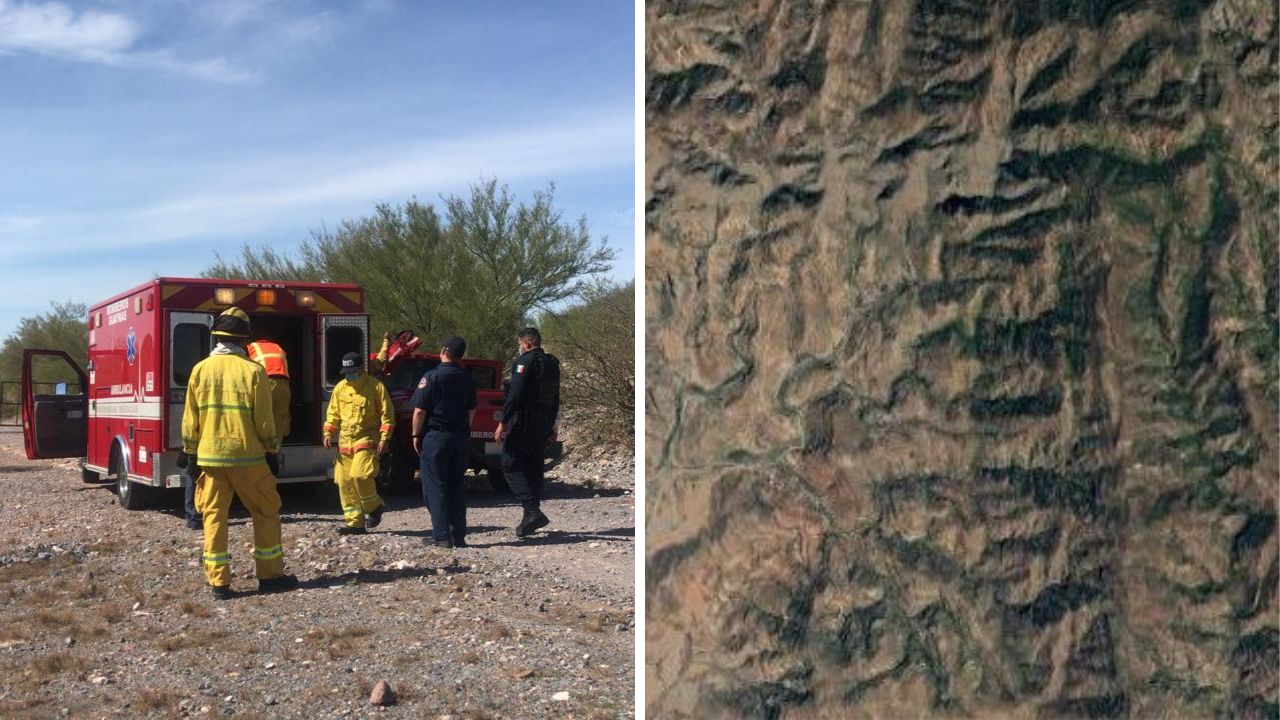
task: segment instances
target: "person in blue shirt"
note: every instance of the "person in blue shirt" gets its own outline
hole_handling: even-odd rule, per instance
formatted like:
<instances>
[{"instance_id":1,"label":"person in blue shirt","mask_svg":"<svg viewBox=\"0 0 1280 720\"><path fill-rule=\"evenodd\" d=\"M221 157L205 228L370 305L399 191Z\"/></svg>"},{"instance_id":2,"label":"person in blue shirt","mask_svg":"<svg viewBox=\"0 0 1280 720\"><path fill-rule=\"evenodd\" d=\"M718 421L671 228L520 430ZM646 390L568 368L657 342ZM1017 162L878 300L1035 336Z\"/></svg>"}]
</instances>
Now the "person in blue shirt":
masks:
<instances>
[{"instance_id":1,"label":"person in blue shirt","mask_svg":"<svg viewBox=\"0 0 1280 720\"><path fill-rule=\"evenodd\" d=\"M413 412L412 429L414 448L419 454L424 499L430 514L432 526L431 544L444 548L466 547L466 500L464 475L468 459L471 420L476 408L476 385L469 372L459 364L465 354L466 342L462 337L453 336L444 341L441 351L442 362L422 377L412 399Z\"/></svg>"}]
</instances>

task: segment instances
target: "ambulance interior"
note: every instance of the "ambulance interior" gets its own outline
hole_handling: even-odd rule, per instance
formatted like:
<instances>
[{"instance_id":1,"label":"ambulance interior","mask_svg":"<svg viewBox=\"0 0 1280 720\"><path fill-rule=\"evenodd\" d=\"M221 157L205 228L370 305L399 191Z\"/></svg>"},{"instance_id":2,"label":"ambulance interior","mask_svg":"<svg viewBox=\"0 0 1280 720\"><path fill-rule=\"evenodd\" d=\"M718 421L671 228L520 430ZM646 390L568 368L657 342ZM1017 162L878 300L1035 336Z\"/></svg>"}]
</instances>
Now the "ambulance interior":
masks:
<instances>
[{"instance_id":1,"label":"ambulance interior","mask_svg":"<svg viewBox=\"0 0 1280 720\"><path fill-rule=\"evenodd\" d=\"M312 445L320 443L323 420L324 391L315 374L328 371L322 386L331 389L341 379L338 373L342 356L348 352L365 352L366 344L363 331L360 327L334 326L324 328L324 355L320 369L315 362L304 360L316 357L316 315L291 315L275 313L249 313L254 340L270 340L280 345L287 357L290 378L291 400L291 430L284 443Z\"/></svg>"},{"instance_id":2,"label":"ambulance interior","mask_svg":"<svg viewBox=\"0 0 1280 720\"><path fill-rule=\"evenodd\" d=\"M341 379L338 374L342 356L348 352L368 353L363 328L355 326L330 326L324 328L324 356L319 364L312 360L318 356L315 346L320 328L318 316L312 314L250 313L252 340L269 340L279 344L286 354L289 371L291 395L291 428L283 443L289 445L314 445L320 443L326 394ZM213 341L205 324L193 323L175 324L172 356L174 383L185 388L191 369L207 352ZM323 387L316 374L325 371Z\"/></svg>"}]
</instances>

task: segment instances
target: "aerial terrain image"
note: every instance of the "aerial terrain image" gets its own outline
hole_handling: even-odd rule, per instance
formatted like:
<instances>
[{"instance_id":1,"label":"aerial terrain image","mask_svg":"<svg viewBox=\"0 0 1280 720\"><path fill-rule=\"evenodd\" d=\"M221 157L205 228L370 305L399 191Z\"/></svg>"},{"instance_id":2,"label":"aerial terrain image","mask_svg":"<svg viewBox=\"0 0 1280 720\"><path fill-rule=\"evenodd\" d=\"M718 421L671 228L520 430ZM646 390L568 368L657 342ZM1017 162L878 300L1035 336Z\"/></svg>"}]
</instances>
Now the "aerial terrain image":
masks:
<instances>
[{"instance_id":1,"label":"aerial terrain image","mask_svg":"<svg viewBox=\"0 0 1280 720\"><path fill-rule=\"evenodd\" d=\"M1233 0L980 2L976 0L685 2L646 3L646 710L650 718L1279 718L1278 363L1278 47L1276 3Z\"/></svg>"}]
</instances>

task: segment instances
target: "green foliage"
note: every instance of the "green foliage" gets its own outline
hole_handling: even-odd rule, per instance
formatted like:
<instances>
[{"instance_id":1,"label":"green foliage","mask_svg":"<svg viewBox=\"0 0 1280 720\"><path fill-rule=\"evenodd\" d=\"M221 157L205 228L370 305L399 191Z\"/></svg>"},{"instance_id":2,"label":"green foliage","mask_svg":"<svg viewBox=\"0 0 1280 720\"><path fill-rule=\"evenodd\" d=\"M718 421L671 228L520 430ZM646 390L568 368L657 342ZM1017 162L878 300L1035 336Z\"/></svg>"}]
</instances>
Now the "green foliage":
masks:
<instances>
[{"instance_id":1,"label":"green foliage","mask_svg":"<svg viewBox=\"0 0 1280 720\"><path fill-rule=\"evenodd\" d=\"M583 301L559 313L547 313L539 320L545 348L560 358L562 403L566 412L570 414L572 429L604 441L629 443L633 435L635 375L634 336L635 321L634 282L623 285L601 282L591 286L583 292Z\"/></svg>"},{"instance_id":2,"label":"green foliage","mask_svg":"<svg viewBox=\"0 0 1280 720\"><path fill-rule=\"evenodd\" d=\"M467 338L470 356L497 359L510 357L516 333L530 314L577 296L590 287L586 277L606 271L615 254L602 241L593 245L585 219L567 223L554 205L554 187L533 194L531 202L515 202L508 189L491 179L472 186L469 197L444 196L441 210L412 198L402 206L378 205L371 216L342 222L334 232L322 228L298 248L296 259L265 248L244 247L238 260L228 261L221 257L203 274L207 277L345 282L361 284L366 292L366 309L373 318L375 338L388 330L413 328L430 351L443 338L456 333Z\"/></svg>"},{"instance_id":3,"label":"green foliage","mask_svg":"<svg viewBox=\"0 0 1280 720\"><path fill-rule=\"evenodd\" d=\"M88 347L87 308L83 303L55 303L49 312L21 319L16 330L0 344L0 380L17 381L21 374L22 352L24 348L34 348L60 350L66 351L82 369L87 365ZM44 383L77 382L78 378L60 361L34 363L35 381ZM6 401L19 399L15 390L12 398L6 396ZM5 407L6 412L12 409Z\"/></svg>"}]
</instances>

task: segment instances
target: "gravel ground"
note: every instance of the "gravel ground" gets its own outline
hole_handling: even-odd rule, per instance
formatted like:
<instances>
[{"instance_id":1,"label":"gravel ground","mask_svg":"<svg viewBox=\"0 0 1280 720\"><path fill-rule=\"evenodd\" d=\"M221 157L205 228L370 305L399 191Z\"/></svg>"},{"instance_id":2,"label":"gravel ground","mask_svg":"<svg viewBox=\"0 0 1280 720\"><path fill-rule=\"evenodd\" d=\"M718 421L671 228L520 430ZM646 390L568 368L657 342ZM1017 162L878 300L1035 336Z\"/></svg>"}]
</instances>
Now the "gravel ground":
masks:
<instances>
[{"instance_id":1,"label":"gravel ground","mask_svg":"<svg viewBox=\"0 0 1280 720\"><path fill-rule=\"evenodd\" d=\"M218 717L609 718L634 716L634 466L632 458L570 458L548 476L552 487L543 508L554 522L540 538L519 541L513 534L519 507L475 481L469 514L472 548L447 551L422 546L430 522L419 498L392 496L382 526L365 536L339 538L340 511L333 486L285 487L284 532L287 568L303 582L298 592L268 596L253 595L250 525L244 512L234 508L230 548L238 598L216 604L208 594L199 565L200 533L184 528L178 493L166 494L152 510L129 512L118 506L110 486L84 484L73 461L25 461L19 435L6 428L0 444L0 577L0 717ZM399 698L395 706L374 708L367 700L377 681L386 679Z\"/></svg>"}]
</instances>

